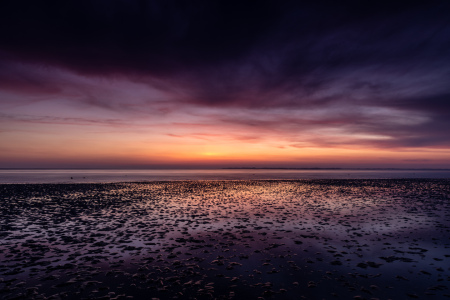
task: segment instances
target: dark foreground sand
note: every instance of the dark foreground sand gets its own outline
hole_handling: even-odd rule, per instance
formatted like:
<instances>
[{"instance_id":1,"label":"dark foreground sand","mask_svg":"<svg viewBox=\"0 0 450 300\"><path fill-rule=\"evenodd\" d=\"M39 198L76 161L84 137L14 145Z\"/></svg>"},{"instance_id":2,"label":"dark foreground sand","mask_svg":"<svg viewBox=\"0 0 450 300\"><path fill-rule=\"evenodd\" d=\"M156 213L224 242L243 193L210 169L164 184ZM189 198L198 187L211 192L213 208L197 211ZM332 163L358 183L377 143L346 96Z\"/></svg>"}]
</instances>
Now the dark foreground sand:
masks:
<instances>
[{"instance_id":1,"label":"dark foreground sand","mask_svg":"<svg viewBox=\"0 0 450 300\"><path fill-rule=\"evenodd\" d=\"M450 180L304 180L300 181L187 181L156 183L29 185L0 185L0 299L153 299L408 299L412 298L441 299L450 296Z\"/></svg>"}]
</instances>

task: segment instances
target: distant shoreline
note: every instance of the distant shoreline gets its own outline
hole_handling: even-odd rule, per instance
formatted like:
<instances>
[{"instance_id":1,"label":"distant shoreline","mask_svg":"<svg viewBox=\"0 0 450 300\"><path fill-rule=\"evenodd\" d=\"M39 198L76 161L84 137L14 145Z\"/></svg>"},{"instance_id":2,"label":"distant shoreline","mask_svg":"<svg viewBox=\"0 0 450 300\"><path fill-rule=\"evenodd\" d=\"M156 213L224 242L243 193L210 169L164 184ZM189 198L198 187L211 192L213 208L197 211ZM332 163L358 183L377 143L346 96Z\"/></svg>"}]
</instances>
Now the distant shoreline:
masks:
<instances>
[{"instance_id":1,"label":"distant shoreline","mask_svg":"<svg viewBox=\"0 0 450 300\"><path fill-rule=\"evenodd\" d=\"M223 169L227 169L234 170L232 169L254 170L371 170L377 170L384 171L388 170L403 171L415 171L413 170L422 171L450 171L450 169L440 168L439 169L433 168L273 168L253 167L230 167L226 168L220 168Z\"/></svg>"},{"instance_id":2,"label":"distant shoreline","mask_svg":"<svg viewBox=\"0 0 450 300\"><path fill-rule=\"evenodd\" d=\"M222 167L220 168L0 168L0 170L56 170L98 170L105 171L128 170L138 171L153 170L168 170L166 171L175 170L191 171L200 170L336 170L367 171L374 171L378 170L383 171L387 171L391 170L396 171L450 171L450 168L336 168L330 167L326 168L316 167L307 168L299 167L294 167L290 168L284 167Z\"/></svg>"}]
</instances>

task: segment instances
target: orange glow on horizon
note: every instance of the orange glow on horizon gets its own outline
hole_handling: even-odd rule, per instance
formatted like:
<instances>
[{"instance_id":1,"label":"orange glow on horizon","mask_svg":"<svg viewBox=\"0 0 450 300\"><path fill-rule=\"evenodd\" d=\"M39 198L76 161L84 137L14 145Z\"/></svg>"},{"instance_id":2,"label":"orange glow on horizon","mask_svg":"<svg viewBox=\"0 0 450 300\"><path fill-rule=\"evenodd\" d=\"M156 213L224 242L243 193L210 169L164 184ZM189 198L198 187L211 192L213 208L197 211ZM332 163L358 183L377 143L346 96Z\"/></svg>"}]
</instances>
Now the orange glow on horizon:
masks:
<instances>
[{"instance_id":1,"label":"orange glow on horizon","mask_svg":"<svg viewBox=\"0 0 450 300\"><path fill-rule=\"evenodd\" d=\"M70 125L49 128L43 124L34 125L28 129L33 134L3 134L4 138L10 142L0 147L0 155L3 159L2 165L7 160L11 162L20 162L38 167L63 165L86 167L90 165L109 166L175 166L205 167L210 166L225 167L229 166L282 167L375 167L379 166L386 167L432 166L442 168L450 159L450 153L447 149L425 148L392 148L384 149L362 144L357 146L349 144L337 145L331 147L315 146L310 142L305 142L301 145L292 143L279 137L267 135L259 140L243 140L236 138L231 133L217 137L211 134L201 139L187 135L174 137L169 135L143 132L132 132L128 130L123 133L112 132L92 131L88 132L82 131L85 127Z\"/></svg>"},{"instance_id":2,"label":"orange glow on horizon","mask_svg":"<svg viewBox=\"0 0 450 300\"><path fill-rule=\"evenodd\" d=\"M69 82L73 85L61 94L41 96L16 94L4 94L5 98L15 96L18 104L4 103L3 107L5 112L0 120L1 131L0 168L29 167L78 167L82 168L101 167L213 167L377 167L450 168L450 150L446 146L447 140L439 136L428 144L427 136L418 134L413 130L432 122L428 115L391 108L359 108L351 103L345 108L328 107L291 109L281 106L273 109L241 107L219 107L182 102L176 90L158 90L148 85L120 79L107 81L85 77L62 70L51 72L61 80ZM75 87L96 93L96 103L92 104L74 91ZM397 133L390 128L399 128Z\"/></svg>"}]
</instances>

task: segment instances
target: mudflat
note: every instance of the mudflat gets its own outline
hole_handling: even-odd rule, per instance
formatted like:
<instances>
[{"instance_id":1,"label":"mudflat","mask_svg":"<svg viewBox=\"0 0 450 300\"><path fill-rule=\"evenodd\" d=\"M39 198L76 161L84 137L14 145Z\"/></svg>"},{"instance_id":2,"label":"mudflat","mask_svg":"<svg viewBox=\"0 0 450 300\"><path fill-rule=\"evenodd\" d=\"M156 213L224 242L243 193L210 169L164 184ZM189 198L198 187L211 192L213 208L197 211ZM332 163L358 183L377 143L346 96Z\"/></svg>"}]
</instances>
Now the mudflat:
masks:
<instances>
[{"instance_id":1,"label":"mudflat","mask_svg":"<svg viewBox=\"0 0 450 300\"><path fill-rule=\"evenodd\" d=\"M248 180L226 181L186 181L96 184L0 184L0 298L9 299L276 299L441 299L450 295L450 179L380 179L376 180Z\"/></svg>"}]
</instances>

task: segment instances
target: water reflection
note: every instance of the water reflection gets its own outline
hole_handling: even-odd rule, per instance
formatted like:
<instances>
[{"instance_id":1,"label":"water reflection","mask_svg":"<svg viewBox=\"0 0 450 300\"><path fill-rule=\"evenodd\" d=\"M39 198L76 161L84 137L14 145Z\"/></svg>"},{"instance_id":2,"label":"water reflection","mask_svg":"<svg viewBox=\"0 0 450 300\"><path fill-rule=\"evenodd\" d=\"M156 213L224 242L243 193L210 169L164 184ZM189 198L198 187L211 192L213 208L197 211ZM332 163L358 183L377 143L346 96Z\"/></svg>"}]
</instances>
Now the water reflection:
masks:
<instances>
[{"instance_id":1,"label":"water reflection","mask_svg":"<svg viewBox=\"0 0 450 300\"><path fill-rule=\"evenodd\" d=\"M28 170L4 169L0 171L0 183L97 183L130 182L165 181L184 180L287 180L310 179L372 179L429 178L441 179L450 178L450 170L392 170L376 169L372 170L356 169L244 169L221 169L199 170L129 170L61 169L36 169Z\"/></svg>"},{"instance_id":2,"label":"water reflection","mask_svg":"<svg viewBox=\"0 0 450 300\"><path fill-rule=\"evenodd\" d=\"M356 180L248 181L190 181L112 184L2 185L0 267L3 279L0 283L1 292L7 297L58 295L73 299L103 297L116 298L131 296L139 299L162 298L200 299L258 297L284 299L320 299L333 297L396 298L427 296L441 297L448 292L449 266L450 185L448 180Z\"/></svg>"}]
</instances>

